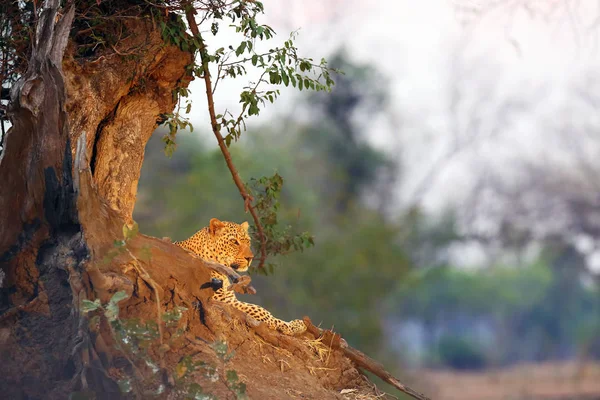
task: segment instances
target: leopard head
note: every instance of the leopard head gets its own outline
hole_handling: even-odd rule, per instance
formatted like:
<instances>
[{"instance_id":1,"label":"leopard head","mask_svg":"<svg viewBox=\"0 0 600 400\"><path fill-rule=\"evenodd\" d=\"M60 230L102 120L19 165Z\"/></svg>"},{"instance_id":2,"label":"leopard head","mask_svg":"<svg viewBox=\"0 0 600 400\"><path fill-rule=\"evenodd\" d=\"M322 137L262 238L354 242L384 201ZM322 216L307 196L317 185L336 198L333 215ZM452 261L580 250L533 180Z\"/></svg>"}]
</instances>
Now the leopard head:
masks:
<instances>
[{"instance_id":1,"label":"leopard head","mask_svg":"<svg viewBox=\"0 0 600 400\"><path fill-rule=\"evenodd\" d=\"M207 241L204 245L203 254L203 258L213 260L230 267L238 271L246 271L250 265L254 257L251 247L251 241L248 231L249 225L247 221L240 224L220 220L216 218L212 218L207 229Z\"/></svg>"}]
</instances>

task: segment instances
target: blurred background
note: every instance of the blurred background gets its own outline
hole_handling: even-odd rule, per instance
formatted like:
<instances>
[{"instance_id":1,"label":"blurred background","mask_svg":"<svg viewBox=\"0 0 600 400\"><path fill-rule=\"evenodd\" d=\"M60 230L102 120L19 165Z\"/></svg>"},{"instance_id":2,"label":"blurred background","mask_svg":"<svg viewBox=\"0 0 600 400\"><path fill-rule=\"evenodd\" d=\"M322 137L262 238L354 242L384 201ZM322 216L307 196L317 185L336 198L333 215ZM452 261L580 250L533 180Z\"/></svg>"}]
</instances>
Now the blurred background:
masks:
<instances>
[{"instance_id":1,"label":"blurred background","mask_svg":"<svg viewBox=\"0 0 600 400\"><path fill-rule=\"evenodd\" d=\"M262 21L274 27L281 42L299 28L298 46L305 56L328 59L332 66L344 70L330 95L283 90L281 99L250 122L248 132L229 149L244 181L278 172L284 179L279 222L313 234L316 245L302 252L275 257L276 271L268 276L252 275L259 294L244 300L260 303L285 320L309 315L314 322L340 332L350 344L377 359L406 382L437 399L600 399L600 112L600 5L598 1L508 0L454 1L264 0L266 13ZM135 217L144 233L181 241L216 217L239 222L249 219L210 129L201 81L191 83L194 131L178 133L178 148L171 159L163 155L163 128L157 130L147 147ZM236 110L243 81L222 81L216 95L217 108Z\"/></svg>"}]
</instances>

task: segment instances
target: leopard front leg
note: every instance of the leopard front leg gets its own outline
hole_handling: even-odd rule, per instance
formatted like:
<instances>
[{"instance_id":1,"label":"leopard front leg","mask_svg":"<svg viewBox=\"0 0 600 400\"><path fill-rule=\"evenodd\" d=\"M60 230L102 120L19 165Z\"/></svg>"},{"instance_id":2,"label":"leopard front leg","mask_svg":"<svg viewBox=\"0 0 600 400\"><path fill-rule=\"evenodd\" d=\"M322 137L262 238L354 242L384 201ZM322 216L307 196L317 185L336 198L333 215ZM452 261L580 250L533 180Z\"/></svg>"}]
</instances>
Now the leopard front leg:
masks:
<instances>
[{"instance_id":1,"label":"leopard front leg","mask_svg":"<svg viewBox=\"0 0 600 400\"><path fill-rule=\"evenodd\" d=\"M262 307L252 304L239 301L236 297L227 278L217 273L213 273L211 278L223 281L223 286L214 291L213 300L229 304L248 315L257 321L266 323L269 328L278 331L287 335L296 335L304 332L308 329L302 320L293 320L289 322L276 318L268 311Z\"/></svg>"}]
</instances>

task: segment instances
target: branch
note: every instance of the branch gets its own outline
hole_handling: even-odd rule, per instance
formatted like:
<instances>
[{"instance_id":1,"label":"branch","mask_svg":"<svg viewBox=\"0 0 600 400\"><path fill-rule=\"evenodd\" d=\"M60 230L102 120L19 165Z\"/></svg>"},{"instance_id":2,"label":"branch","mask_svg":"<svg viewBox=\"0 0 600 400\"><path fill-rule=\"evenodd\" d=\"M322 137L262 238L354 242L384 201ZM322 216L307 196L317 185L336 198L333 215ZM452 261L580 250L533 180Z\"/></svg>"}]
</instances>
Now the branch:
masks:
<instances>
[{"instance_id":1,"label":"branch","mask_svg":"<svg viewBox=\"0 0 600 400\"><path fill-rule=\"evenodd\" d=\"M303 320L307 327L307 330L317 338L324 337L323 343L331 343L331 347L339 349L351 360L359 367L367 370L380 378L387 383L393 386L400 391L418 400L432 400L426 396L417 392L408 386L403 384L389 372L379 363L358 350L351 347L347 343L340 335L329 330L323 330L313 325L309 317L304 316Z\"/></svg>"},{"instance_id":2,"label":"branch","mask_svg":"<svg viewBox=\"0 0 600 400\"><path fill-rule=\"evenodd\" d=\"M218 263L202 260L209 268L221 274L229 277L233 283L232 287L235 292L243 294L256 294L256 291L253 286L250 285L251 279L249 276L245 275L242 276L238 274L231 268L227 266ZM196 257L197 257L194 253L189 253Z\"/></svg>"},{"instance_id":3,"label":"branch","mask_svg":"<svg viewBox=\"0 0 600 400\"><path fill-rule=\"evenodd\" d=\"M221 64L222 67L226 67L231 66L238 64L242 64L252 60L252 57L248 57L250 58L245 58L240 60L228 63L225 63ZM267 56L279 52L280 50L281 49L277 48L261 54L255 54L256 56L261 57Z\"/></svg>"},{"instance_id":4,"label":"branch","mask_svg":"<svg viewBox=\"0 0 600 400\"><path fill-rule=\"evenodd\" d=\"M245 211L250 213L253 217L260 241L260 250L261 254L258 268L263 268L266 258L266 237L261 223L256 211L252 205L254 199L247 191L233 163L229 152L222 135L221 135L214 108L214 103L211 78L208 63L205 45L194 17L196 10L188 3L186 7L186 17L191 31L194 36L198 38L200 45L200 51L203 73L203 78L205 82L208 108L212 129L233 179L244 201Z\"/></svg>"}]
</instances>

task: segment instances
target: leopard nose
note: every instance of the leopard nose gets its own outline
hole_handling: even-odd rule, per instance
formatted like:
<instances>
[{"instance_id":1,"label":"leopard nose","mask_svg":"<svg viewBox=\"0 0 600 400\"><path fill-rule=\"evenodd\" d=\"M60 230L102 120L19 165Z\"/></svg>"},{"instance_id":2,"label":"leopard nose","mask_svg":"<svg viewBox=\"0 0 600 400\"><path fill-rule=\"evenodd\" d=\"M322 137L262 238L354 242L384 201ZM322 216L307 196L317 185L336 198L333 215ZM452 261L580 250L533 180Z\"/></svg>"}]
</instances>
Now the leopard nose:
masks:
<instances>
[{"instance_id":1,"label":"leopard nose","mask_svg":"<svg viewBox=\"0 0 600 400\"><path fill-rule=\"evenodd\" d=\"M244 258L248 261L248 265L250 265L253 259L253 257L246 257Z\"/></svg>"}]
</instances>

